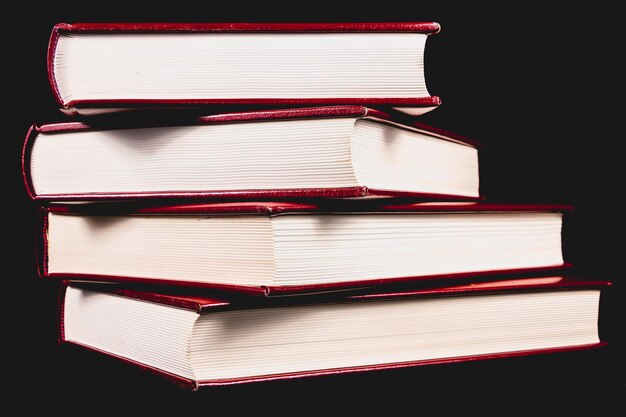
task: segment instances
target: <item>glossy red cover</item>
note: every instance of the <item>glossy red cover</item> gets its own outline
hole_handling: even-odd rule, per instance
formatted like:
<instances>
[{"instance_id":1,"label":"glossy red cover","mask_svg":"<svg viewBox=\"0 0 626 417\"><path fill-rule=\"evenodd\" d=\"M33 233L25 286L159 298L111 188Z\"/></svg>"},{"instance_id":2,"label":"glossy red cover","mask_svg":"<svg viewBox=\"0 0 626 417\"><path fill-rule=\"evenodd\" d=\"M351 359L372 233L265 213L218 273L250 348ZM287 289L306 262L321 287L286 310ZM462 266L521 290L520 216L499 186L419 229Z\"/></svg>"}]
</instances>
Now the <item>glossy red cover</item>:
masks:
<instances>
[{"instance_id":1,"label":"glossy red cover","mask_svg":"<svg viewBox=\"0 0 626 417\"><path fill-rule=\"evenodd\" d=\"M101 193L63 194L37 194L33 187L30 168L32 147L39 133L52 134L58 132L65 132L101 129L81 122L64 122L30 127L25 138L22 154L22 170L25 186L29 196L36 200L51 200L60 201L144 199L183 198L206 199L271 199L294 198L349 198L371 196L401 196L417 198L424 200L473 201L481 198L476 198L442 194L433 194L371 189L364 186L333 188L321 188L266 190L213 190L186 192ZM372 119L403 126L434 136L480 148L480 143L454 133L413 121L400 120L382 111L362 106L347 105L304 108L296 108L252 111L209 115L196 118L191 123L202 124L242 123L265 120L279 120L348 117ZM106 129L121 129L129 127L121 125L115 126L109 125ZM190 122L181 120L180 124L189 124ZM144 127L158 127L158 125L152 124Z\"/></svg>"},{"instance_id":2,"label":"glossy red cover","mask_svg":"<svg viewBox=\"0 0 626 417\"><path fill-rule=\"evenodd\" d=\"M315 202L285 201L234 201L203 203L140 205L122 202L115 204L111 203L71 204L52 203L47 205L45 210L60 213L82 213L95 215L112 213L121 214L200 214L257 214L276 215L300 212L321 213L388 213L399 212L430 213L473 212L556 212L573 211L573 206L562 204L496 203L480 202L418 202L406 204L394 203L394 198L381 201L374 201L362 200L358 201L328 200Z\"/></svg>"},{"instance_id":3,"label":"glossy red cover","mask_svg":"<svg viewBox=\"0 0 626 417\"><path fill-rule=\"evenodd\" d=\"M531 278L523 278L515 277L507 280L493 281L458 285L427 286L409 291L380 293L376 292L326 300L326 302L348 303L353 302L367 302L371 300L416 298L451 296L467 296L494 293L506 293L540 291L558 291L594 288L603 289L610 286L612 282L605 280L593 280L560 276L540 276ZM523 356L589 349L605 346L606 342L566 347L518 351L501 353L425 360L322 370L217 380L198 381L180 377L129 359L87 346L75 344L80 347L96 351L134 365L170 380L185 388L196 390L202 387L288 379L316 376L351 373L429 365ZM231 301L196 292L176 294L138 290L109 285L93 284L85 286L93 290L115 294L121 296L192 310L200 314L209 314L214 311L247 309L272 306L272 304L255 302L255 300ZM64 282L59 296L59 343L76 343L65 340L63 305L65 291L68 285L72 286L86 287L81 284ZM321 300L310 301L300 299L293 304L315 303Z\"/></svg>"},{"instance_id":4,"label":"glossy red cover","mask_svg":"<svg viewBox=\"0 0 626 417\"><path fill-rule=\"evenodd\" d=\"M140 22L132 23L105 22L101 23L59 23L54 27L53 31L80 32L218 32L351 32L416 32L434 34L440 30L440 25L435 22L352 22L334 23L312 22L290 23L187 23L155 22Z\"/></svg>"},{"instance_id":5,"label":"glossy red cover","mask_svg":"<svg viewBox=\"0 0 626 417\"><path fill-rule=\"evenodd\" d=\"M115 204L50 204L42 210L43 217L40 238L41 251L39 272L41 277L46 277L81 281L143 283L184 287L208 288L225 291L268 296L297 295L376 287L415 282L436 281L496 276L510 276L514 274L535 274L543 272L564 270L572 266L566 262L561 265L523 269L472 271L462 273L361 280L309 285L277 286L246 286L191 282L182 280L92 275L86 274L66 274L50 273L47 268L47 212L71 214L114 215L183 215L206 214L256 214L268 216L285 215L292 213L347 213L356 212L367 213L394 212L437 213L468 212L565 212L571 210L571 206L561 205L474 203L426 203L374 205L367 201L363 202L338 203L329 201L320 204L296 202L232 202L151 206L139 206L121 203Z\"/></svg>"},{"instance_id":6,"label":"glossy red cover","mask_svg":"<svg viewBox=\"0 0 626 417\"><path fill-rule=\"evenodd\" d=\"M279 301L247 297L234 298L197 288L177 288L176 290L153 287L131 287L126 285L76 282L63 280L60 285L89 289L96 291L110 293L130 298L163 304L202 313L207 313L218 310L235 310L273 306L313 304L321 302L365 302L371 300L379 300L439 296L446 295L459 295L491 293L503 293L515 291L537 291L582 288L597 288L611 286L610 280L601 280L582 278L560 274L551 275L541 274L531 277L515 274L503 279L493 280L493 279L467 283L448 281L423 284L407 290L397 291L365 291L360 293L334 294L322 294L316 297L290 297Z\"/></svg>"},{"instance_id":7,"label":"glossy red cover","mask_svg":"<svg viewBox=\"0 0 626 417\"><path fill-rule=\"evenodd\" d=\"M212 105L252 105L265 106L269 105L304 106L350 104L377 105L395 107L436 107L441 104L441 99L435 96L412 98L292 98L285 99L267 98L210 99L192 98L181 100L159 99L82 100L63 101L60 95L54 71L54 59L57 44L61 32L100 33L125 32L150 33L169 32L228 32L247 33L270 32L278 33L301 32L413 32L431 34L439 33L440 25L435 22L386 22L346 23L162 23L58 23L53 29L49 41L47 65L49 81L57 101L65 109L93 108L174 107L188 107Z\"/></svg>"}]
</instances>

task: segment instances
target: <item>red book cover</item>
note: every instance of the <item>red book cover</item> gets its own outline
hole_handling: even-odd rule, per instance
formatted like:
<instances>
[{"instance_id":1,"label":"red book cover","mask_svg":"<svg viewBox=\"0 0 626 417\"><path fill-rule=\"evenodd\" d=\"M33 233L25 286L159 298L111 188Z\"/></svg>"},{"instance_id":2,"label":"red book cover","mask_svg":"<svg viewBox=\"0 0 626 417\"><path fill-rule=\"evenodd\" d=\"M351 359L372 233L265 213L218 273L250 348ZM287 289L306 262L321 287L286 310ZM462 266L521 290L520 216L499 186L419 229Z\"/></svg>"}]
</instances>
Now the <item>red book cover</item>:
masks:
<instances>
[{"instance_id":1,"label":"red book cover","mask_svg":"<svg viewBox=\"0 0 626 417\"><path fill-rule=\"evenodd\" d=\"M205 387L277 380L402 368L419 366L504 358L598 348L607 345L598 334L599 342L582 344L573 343L549 348L519 350L453 357L443 357L424 360L384 363L362 366L346 367L222 379L202 380L184 377L96 347L67 339L65 329L65 294L68 287L79 288L191 311L200 315L222 312L273 308L277 307L329 305L340 303L348 307L353 303L362 303L424 299L441 299L471 296L547 292L563 292L581 290L598 290L602 293L611 285L611 281L589 279L558 275L541 275L534 277L524 277L514 276L498 281L489 280L467 284L459 284L425 285L409 290L393 292L365 292L348 295L324 295L320 296L274 299L271 303L257 298L242 298L226 299L200 291L180 288L175 291L163 292L149 288L137 289L116 285L106 285L89 283L63 282L59 298L59 343L70 344L93 350L116 358L175 382L182 387L195 390ZM575 308L571 314L577 314Z\"/></svg>"},{"instance_id":2,"label":"red book cover","mask_svg":"<svg viewBox=\"0 0 626 417\"><path fill-rule=\"evenodd\" d=\"M152 35L165 34L196 34L200 33L217 34L331 34L353 33L357 34L380 33L419 33L429 35L436 34L441 29L437 22L370 22L366 23L76 23L72 24L60 23L54 27L50 37L48 52L48 74L50 83L56 99L67 114L93 114L137 108L188 108L231 105L240 106L269 107L337 105L360 105L390 107L409 114L418 115L433 109L440 105L441 101L439 97L426 94L418 97L297 97L259 97L255 96L230 98L200 97L191 95L185 98L111 98L101 99L79 98L63 98L61 92L63 80L59 78L55 63L60 37L70 34L148 34Z\"/></svg>"},{"instance_id":3,"label":"red book cover","mask_svg":"<svg viewBox=\"0 0 626 417\"><path fill-rule=\"evenodd\" d=\"M435 281L507 276L518 274L534 274L565 269L571 266L568 262L529 268L474 270L448 274L435 274L415 276L406 276L380 279L344 280L337 282L297 285L234 285L212 282L194 282L173 278L163 279L141 277L128 275L120 276L105 276L94 274L56 273L49 270L48 220L50 213L102 216L111 215L155 215L159 216L218 215L238 215L253 214L270 217L301 214L374 213L507 213L549 212L565 213L573 208L565 205L475 203L444 203L382 204L374 201L364 201L359 204L352 201L325 201L321 203L279 202L234 202L191 204L148 206L138 206L131 203L57 204L50 204L42 210L42 222L40 238L39 272L41 277L48 278L68 279L78 281L94 281L161 284L185 287L202 287L253 295L274 296L343 291L425 281Z\"/></svg>"},{"instance_id":4,"label":"red book cover","mask_svg":"<svg viewBox=\"0 0 626 417\"><path fill-rule=\"evenodd\" d=\"M460 201L469 201L482 200L480 196L457 195L371 188L367 184L353 187L293 188L289 189L205 190L181 191L107 192L57 193L38 193L33 184L31 163L33 146L42 134L50 134L72 132L82 132L90 130L112 130L130 128L122 121L118 120L118 124L96 125L92 126L82 122L69 122L31 126L26 135L22 155L22 172L26 190L33 200L58 201L83 200L87 201L102 200L158 199L169 198L216 199L256 199L317 198L393 197L410 197L416 199L434 201L445 200ZM256 122L261 121L318 119L342 117L377 121L403 127L429 136L463 144L478 149L481 144L460 135L417 122L395 117L385 112L361 106L330 106L326 107L297 108L226 113L204 116L192 119L168 121L166 125L160 125L152 120L148 126L142 125L133 127L171 127L177 123L184 126Z\"/></svg>"}]
</instances>

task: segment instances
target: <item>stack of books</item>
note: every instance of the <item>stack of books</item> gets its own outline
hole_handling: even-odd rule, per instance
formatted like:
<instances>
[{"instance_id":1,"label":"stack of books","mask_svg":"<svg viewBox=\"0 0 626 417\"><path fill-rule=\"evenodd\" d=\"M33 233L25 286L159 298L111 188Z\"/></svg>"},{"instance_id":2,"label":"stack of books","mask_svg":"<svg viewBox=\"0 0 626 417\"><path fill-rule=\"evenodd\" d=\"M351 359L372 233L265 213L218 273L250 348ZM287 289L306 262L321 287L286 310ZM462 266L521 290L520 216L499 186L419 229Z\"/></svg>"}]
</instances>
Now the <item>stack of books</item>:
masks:
<instances>
[{"instance_id":1,"label":"stack of books","mask_svg":"<svg viewBox=\"0 0 626 417\"><path fill-rule=\"evenodd\" d=\"M436 108L441 101L426 89L423 55L427 39L439 31L437 22L364 24L58 24L51 34L48 65L51 86L62 110L75 120L32 127L27 134L23 156L24 180L30 196L41 204L40 275L60 285L60 340L99 351L150 370L193 390L205 386L354 372L592 348L604 345L598 331L600 296L611 282L568 277L560 230L571 208L564 205L506 204L484 200L479 187L479 143L418 122L419 115Z\"/></svg>"}]
</instances>

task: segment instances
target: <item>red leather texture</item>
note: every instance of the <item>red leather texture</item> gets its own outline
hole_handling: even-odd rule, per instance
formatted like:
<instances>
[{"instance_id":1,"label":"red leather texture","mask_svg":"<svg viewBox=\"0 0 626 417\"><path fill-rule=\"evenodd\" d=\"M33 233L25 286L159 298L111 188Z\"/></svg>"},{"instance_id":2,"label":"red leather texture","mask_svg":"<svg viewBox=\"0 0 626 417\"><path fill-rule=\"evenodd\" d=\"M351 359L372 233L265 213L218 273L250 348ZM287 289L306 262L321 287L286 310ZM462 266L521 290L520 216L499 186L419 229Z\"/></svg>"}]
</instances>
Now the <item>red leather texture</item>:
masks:
<instances>
[{"instance_id":1,"label":"red leather texture","mask_svg":"<svg viewBox=\"0 0 626 417\"><path fill-rule=\"evenodd\" d=\"M184 199L203 200L220 200L224 199L233 200L261 200L297 198L348 198L363 197L369 195L367 187L345 187L341 188L307 189L259 190L218 191L196 192L152 192L130 193L101 193L79 194L56 194L34 195L33 200L50 201L97 201L138 200ZM441 195L439 199L456 200L473 200L469 198L458 198ZM428 195L424 194L411 193L410 196L424 200L428 199ZM396 196L391 191L387 196ZM408 195L403 193L398 195Z\"/></svg>"},{"instance_id":2,"label":"red leather texture","mask_svg":"<svg viewBox=\"0 0 626 417\"><path fill-rule=\"evenodd\" d=\"M197 381L174 375L138 362L87 346L65 340L63 333L63 310L60 306L59 326L61 343L68 343L113 357L165 378L186 389L197 390L203 387L299 378L403 368L428 365L443 364L544 354L599 348L608 345L603 341L593 344L564 347L518 351L448 358L440 358L407 362L379 364L364 366L331 369L227 379ZM562 290L580 288L605 288L611 285L610 281L580 279L562 276L547 277L515 278L505 281L486 282L479 284L430 287L408 292L380 294L376 293L346 297L338 302L365 302L370 299L386 299L418 297L436 297L444 295L456 296L463 294L507 293L533 291ZM112 293L127 297L194 310L202 314L208 314L215 309L232 308L230 309L255 308L254 304L238 305L234 302L230 302L196 294L192 295L172 295L131 290L127 288L112 288L108 286L96 286L95 289ZM67 284L62 286L60 300L61 302Z\"/></svg>"},{"instance_id":3,"label":"red leather texture","mask_svg":"<svg viewBox=\"0 0 626 417\"><path fill-rule=\"evenodd\" d=\"M74 107L78 110L83 107L88 108L148 108L181 107L194 107L222 105L287 106L296 107L315 106L354 105L396 107L437 107L442 103L441 99L435 95L427 97L375 98L365 98L359 97L351 98L347 97L335 98L243 98L221 99L192 98L182 99L98 99L72 100L65 102L59 102L66 108ZM55 90L58 100L60 101L56 87ZM56 80L53 85L56 86Z\"/></svg>"},{"instance_id":4,"label":"red leather texture","mask_svg":"<svg viewBox=\"0 0 626 417\"><path fill-rule=\"evenodd\" d=\"M543 204L468 202L420 202L408 204L393 204L393 199L382 202L363 200L327 200L319 203L290 201L239 201L164 205L160 204L152 205L143 204L141 205L120 203L116 204L97 203L76 205L72 204L49 204L45 210L60 213L89 213L106 214L112 212L119 214L181 214L242 213L274 215L295 212L330 213L348 213L352 212L375 213L408 212L446 213L455 212L564 212L573 210L573 206L553 204Z\"/></svg>"},{"instance_id":5,"label":"red leather texture","mask_svg":"<svg viewBox=\"0 0 626 417\"><path fill-rule=\"evenodd\" d=\"M268 200L329 198L334 199L344 198L369 197L383 198L396 197L407 197L413 200L428 201L469 201L484 200L482 196L476 198L442 194L403 192L392 190L375 190L360 186L355 187L329 188L315 189L317 188L298 189L268 190L209 191L205 192L168 192L114 193L68 194L48 194L31 196L32 200L47 201L107 201L130 200L158 200L179 199L202 200L206 201L215 200ZM27 183L28 194L32 193L32 187Z\"/></svg>"},{"instance_id":6,"label":"red leather texture","mask_svg":"<svg viewBox=\"0 0 626 417\"><path fill-rule=\"evenodd\" d=\"M174 23L152 22L150 23L59 23L54 27L53 31L84 32L110 32L114 31L129 32L415 32L432 34L440 31L440 25L435 22L372 22L356 23L352 22L338 23L227 23Z\"/></svg>"},{"instance_id":7,"label":"red leather texture","mask_svg":"<svg viewBox=\"0 0 626 417\"><path fill-rule=\"evenodd\" d=\"M139 214L143 215L242 214L256 214L270 216L292 213L331 213L354 212L370 213L374 212L389 213L399 212L434 213L472 212L567 212L572 207L565 205L511 204L481 203L421 203L390 205L376 205L366 200L360 203L357 201L329 202L318 204L299 202L266 202L246 201L214 203L167 205L140 205L124 203L102 204L51 204L42 209L46 212L100 215L126 215ZM41 231L42 247L40 274L42 278L70 279L77 281L123 282L203 288L260 296L277 296L341 291L380 287L401 284L461 279L468 280L499 275L528 274L562 270L572 267L568 262L558 265L521 269L473 271L461 273L346 281L322 284L283 286L244 286L191 282L173 279L154 279L125 276L105 276L85 274L63 274L51 273L47 270L46 223L44 218Z\"/></svg>"},{"instance_id":8,"label":"red leather texture","mask_svg":"<svg viewBox=\"0 0 626 417\"><path fill-rule=\"evenodd\" d=\"M80 113L80 108L100 108L139 107L154 106L159 107L168 106L225 105L233 104L240 105L294 105L307 106L335 104L355 104L378 105L397 107L435 107L441 104L441 99L435 96L420 98L370 98L274 99L244 99L212 100L190 97L184 100L72 100L65 102L61 97L55 75L54 60L60 32L83 32L100 33L123 32L219 32L257 33L262 32L413 32L435 34L441 29L437 22L389 22L371 23L366 23L77 23L73 24L59 23L53 29L49 40L47 65L49 81L57 102L64 108Z\"/></svg>"},{"instance_id":9,"label":"red leather texture","mask_svg":"<svg viewBox=\"0 0 626 417\"><path fill-rule=\"evenodd\" d=\"M608 287L612 285L611 281L581 278L560 274L552 275L542 274L532 277L519 274L512 274L508 277L465 283L449 281L430 282L408 290L398 291L383 291L379 288L361 293L331 294L321 294L321 297L291 297L281 300L280 305L300 305L317 303L321 301L344 302L361 302L371 300L426 297L449 295L499 293L553 290L557 289L598 288ZM135 287L97 283L86 283L63 280L62 287L70 286L114 294L130 298L158 303L203 313L225 309L234 310L248 308L266 307L280 304L257 298L234 298L230 296L218 296L213 292L196 288L182 287L175 290L143 286Z\"/></svg>"},{"instance_id":10,"label":"red leather texture","mask_svg":"<svg viewBox=\"0 0 626 417\"><path fill-rule=\"evenodd\" d=\"M522 269L494 270L475 272L469 272L450 274L430 275L411 277L404 277L356 281L348 281L333 283L311 285L289 286L268 286L264 287L264 295L270 297L284 296L291 295L312 294L337 291L349 289L362 289L393 288L394 285L409 284L417 285L420 283L442 282L460 280L465 280L471 283L474 280L481 280L486 278L501 279L517 275L545 273L552 271L556 273L571 268L571 264L566 262L561 265L553 266Z\"/></svg>"},{"instance_id":11,"label":"red leather texture","mask_svg":"<svg viewBox=\"0 0 626 417\"><path fill-rule=\"evenodd\" d=\"M33 124L28 130L26 136L22 149L21 161L22 171L22 176L23 180L28 196L32 199L36 199L37 197L34 191L32 184L30 156L31 156L32 145L37 134L37 127Z\"/></svg>"},{"instance_id":12,"label":"red leather texture","mask_svg":"<svg viewBox=\"0 0 626 417\"><path fill-rule=\"evenodd\" d=\"M261 199L266 200L292 198L349 198L369 196L395 197L409 197L417 200L444 201L475 201L483 198L468 197L442 194L406 192L394 190L385 190L369 189L363 186L357 187L295 189L275 190L242 190L236 191L218 190L163 192L124 192L69 194L53 194L37 195L32 184L30 165L32 148L40 133L53 134L59 132L81 131L101 128L81 122L64 122L39 126L34 125L28 130L23 147L22 160L22 170L24 182L29 196L35 200L52 201L70 201L186 198L193 199ZM411 128L427 133L461 142L479 148L480 144L463 136L410 120L399 118L384 112L363 106L347 105L304 108L294 108L225 113L202 116L191 121L183 120L167 123L196 124L242 123L263 120L280 120L343 117L355 117L376 119ZM129 128L118 121L118 125L107 125L106 129L120 129ZM152 124L148 126L133 126L136 127L154 127L159 125Z\"/></svg>"},{"instance_id":13,"label":"red leather texture","mask_svg":"<svg viewBox=\"0 0 626 417\"><path fill-rule=\"evenodd\" d=\"M48 233L48 215L45 207L40 207L38 211L37 228L38 232L35 239L36 266L39 276L47 276L48 272L47 268L48 262L48 243L47 239Z\"/></svg>"},{"instance_id":14,"label":"red leather texture","mask_svg":"<svg viewBox=\"0 0 626 417\"><path fill-rule=\"evenodd\" d=\"M477 281L489 278L496 279L503 279L517 275L532 275L551 272L561 272L573 267L569 262L561 265L523 269L493 270L487 271L407 277L361 280L309 285L273 286L258 286L230 285L226 284L194 282L171 279L159 279L116 276L109 276L89 274L49 273L46 268L40 269L41 278L50 278L75 282L116 283L150 285L193 290L200 289L263 297L276 297L302 295L317 295L325 293L354 292L352 291L369 290L380 291L384 288L392 290L397 285L413 284L412 285L439 283L449 281L464 280L468 282Z\"/></svg>"},{"instance_id":15,"label":"red leather texture","mask_svg":"<svg viewBox=\"0 0 626 417\"><path fill-rule=\"evenodd\" d=\"M40 277L46 279L50 278L65 281L70 281L74 283L104 283L122 283L131 285L136 284L140 284L143 286L166 286L172 290L179 289L187 289L191 290L200 289L223 292L227 292L233 294L247 295L261 297L270 295L268 291L265 287L257 286L232 285L213 283L200 283L185 281L166 279L151 279L131 277L110 276L82 274L71 274L67 273L63 274L49 273L46 267L46 272L40 273Z\"/></svg>"},{"instance_id":16,"label":"red leather texture","mask_svg":"<svg viewBox=\"0 0 626 417\"><path fill-rule=\"evenodd\" d=\"M65 304L65 296L68 285L65 281L61 283L57 299L57 320L58 324L57 339L58 343L60 344L66 341L65 336L64 314Z\"/></svg>"}]
</instances>

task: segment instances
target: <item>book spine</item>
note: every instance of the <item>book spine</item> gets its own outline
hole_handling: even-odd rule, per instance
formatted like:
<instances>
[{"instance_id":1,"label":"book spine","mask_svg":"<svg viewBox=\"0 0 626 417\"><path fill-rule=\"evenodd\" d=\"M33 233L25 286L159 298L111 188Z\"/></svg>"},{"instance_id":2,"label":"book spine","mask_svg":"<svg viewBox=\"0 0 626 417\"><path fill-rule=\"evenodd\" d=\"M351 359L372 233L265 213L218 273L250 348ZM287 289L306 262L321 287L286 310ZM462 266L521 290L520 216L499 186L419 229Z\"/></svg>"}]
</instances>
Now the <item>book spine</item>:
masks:
<instances>
[{"instance_id":1,"label":"book spine","mask_svg":"<svg viewBox=\"0 0 626 417\"><path fill-rule=\"evenodd\" d=\"M51 194L33 195L32 199L47 201L100 201L123 200L195 199L204 200L208 199L225 200L254 200L265 199L276 200L292 198L346 198L365 197L368 193L367 187L361 186L354 187L302 189L266 190L209 191L175 192L122 192L71 194Z\"/></svg>"},{"instance_id":2,"label":"book spine","mask_svg":"<svg viewBox=\"0 0 626 417\"><path fill-rule=\"evenodd\" d=\"M60 345L66 342L65 335L65 324L64 320L65 304L65 297L68 285L64 282L61 282L59 286L58 298L57 305L57 321L58 325L57 334L57 340L59 345Z\"/></svg>"},{"instance_id":3,"label":"book spine","mask_svg":"<svg viewBox=\"0 0 626 417\"><path fill-rule=\"evenodd\" d=\"M289 33L312 32L334 33L349 32L365 33L370 32L374 33L383 32L408 32L432 34L438 33L441 28L438 22L345 22L329 23L311 22L289 23L185 23L149 22L143 23L135 22L127 23L77 23L73 24L63 23L57 24L54 29L58 31L107 33L114 32L228 32L250 33L267 32Z\"/></svg>"},{"instance_id":4,"label":"book spine","mask_svg":"<svg viewBox=\"0 0 626 417\"><path fill-rule=\"evenodd\" d=\"M478 202L485 199L482 195L474 196L464 196L449 194L426 193L418 192L403 191L368 188L368 194L372 197L378 196L379 197L396 197L400 198L405 197L410 198L414 202L424 201L426 202L430 201L445 202L447 201L452 202Z\"/></svg>"},{"instance_id":5,"label":"book spine","mask_svg":"<svg viewBox=\"0 0 626 417\"><path fill-rule=\"evenodd\" d=\"M49 61L49 76L58 101L64 108L76 107L79 114L81 107L98 109L115 108L123 108L127 109L142 108L183 107L222 106L238 106L249 105L269 107L283 106L290 107L325 106L350 105L396 107L438 107L442 100L436 96L391 98L385 97L361 97L305 98L205 98L191 97L183 99L90 99L62 101L58 87L54 77L53 61Z\"/></svg>"},{"instance_id":6,"label":"book spine","mask_svg":"<svg viewBox=\"0 0 626 417\"><path fill-rule=\"evenodd\" d=\"M63 102L58 85L55 74L55 61L56 51L60 35L59 30L61 26L58 25L53 28L49 41L47 53L47 71L48 75L49 83L52 89L53 94L57 102L61 107L65 107L66 103Z\"/></svg>"},{"instance_id":7,"label":"book spine","mask_svg":"<svg viewBox=\"0 0 626 417\"><path fill-rule=\"evenodd\" d=\"M36 265L39 276L43 278L49 276L48 271L48 209L45 207L40 207L38 215L38 219L36 241Z\"/></svg>"},{"instance_id":8,"label":"book spine","mask_svg":"<svg viewBox=\"0 0 626 417\"><path fill-rule=\"evenodd\" d=\"M32 182L31 171L31 153L34 141L38 133L36 125L31 125L27 132L22 149L21 161L22 167L22 176L25 188L28 196L33 200L37 198Z\"/></svg>"}]
</instances>

